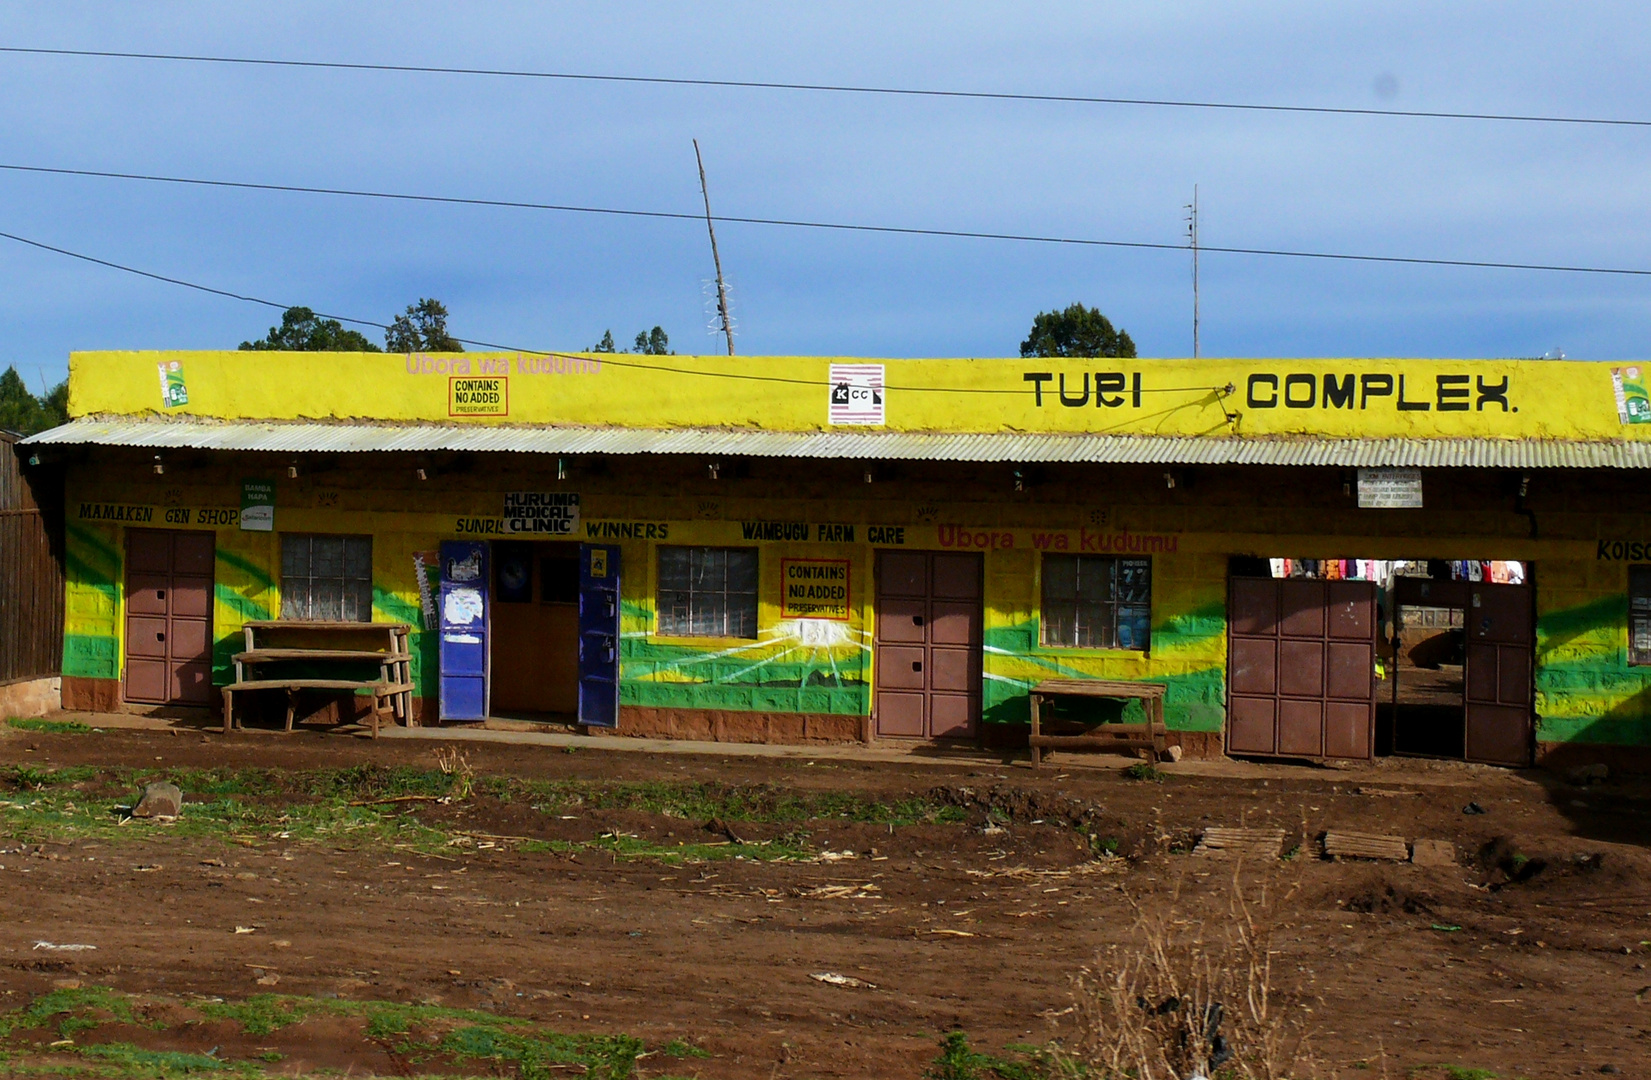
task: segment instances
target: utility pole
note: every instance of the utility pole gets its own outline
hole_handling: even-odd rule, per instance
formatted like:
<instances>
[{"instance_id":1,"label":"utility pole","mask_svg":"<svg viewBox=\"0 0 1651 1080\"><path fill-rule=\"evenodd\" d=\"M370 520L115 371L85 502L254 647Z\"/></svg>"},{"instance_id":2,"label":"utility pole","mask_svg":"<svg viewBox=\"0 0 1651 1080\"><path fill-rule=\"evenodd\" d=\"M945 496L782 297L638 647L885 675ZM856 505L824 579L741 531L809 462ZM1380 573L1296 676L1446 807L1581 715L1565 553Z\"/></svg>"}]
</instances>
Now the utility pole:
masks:
<instances>
[{"instance_id":1,"label":"utility pole","mask_svg":"<svg viewBox=\"0 0 1651 1080\"><path fill-rule=\"evenodd\" d=\"M695 151L705 208L706 219L716 274L717 298L717 310L726 336L728 356L733 356L735 351L731 323L728 310L726 289L724 281L716 242L703 161L696 137L693 141Z\"/></svg>"},{"instance_id":2,"label":"utility pole","mask_svg":"<svg viewBox=\"0 0 1651 1080\"><path fill-rule=\"evenodd\" d=\"M1199 272L1198 213L1198 185L1195 184L1192 202L1185 207L1189 211L1188 220L1188 232L1192 257L1193 313L1193 357L1198 358L1200 354Z\"/></svg>"}]
</instances>

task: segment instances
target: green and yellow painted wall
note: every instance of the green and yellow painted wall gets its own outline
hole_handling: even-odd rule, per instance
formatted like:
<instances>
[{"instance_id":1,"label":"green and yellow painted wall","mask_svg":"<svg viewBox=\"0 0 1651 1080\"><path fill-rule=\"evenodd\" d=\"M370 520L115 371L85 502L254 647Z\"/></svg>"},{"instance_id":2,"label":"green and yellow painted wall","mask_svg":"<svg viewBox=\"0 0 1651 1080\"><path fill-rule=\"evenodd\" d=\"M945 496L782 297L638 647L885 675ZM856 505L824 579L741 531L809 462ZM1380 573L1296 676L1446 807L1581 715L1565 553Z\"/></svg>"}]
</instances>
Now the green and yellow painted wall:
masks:
<instances>
[{"instance_id":1,"label":"green and yellow painted wall","mask_svg":"<svg viewBox=\"0 0 1651 1080\"><path fill-rule=\"evenodd\" d=\"M150 470L148 452L90 445L68 469L66 698L118 707L122 656L124 531L131 527L211 528L217 535L214 681L227 682L243 621L280 612L279 533L355 533L374 537L374 618L413 624L418 696L436 697L434 636L425 632L414 558L452 537L497 536L505 491L578 491L583 513L574 539L619 544L623 557L622 696L629 717L691 730L692 715L824 718L812 727L781 726L783 737L853 737L872 708L875 551L880 547L981 552L985 578L984 718L989 727L1025 720L1028 685L1055 674L1164 681L1171 730L1219 742L1226 699L1225 587L1229 556L1517 559L1533 563L1537 589L1536 700L1539 742L1651 747L1651 670L1628 663L1627 568L1651 561L1651 513L1633 512L1637 472L1598 470L1537 471L1517 509L1506 469L1428 470L1426 510L1359 510L1347 496L1348 472L1311 467L1191 469L1170 489L1160 467L1050 466L1022 493L1010 485L1007 464L911 462L866 485L857 461L752 459L749 476L714 479L692 455L575 460L565 481L545 455L468 455L348 454L303 458L296 479L286 476L287 455L171 451L164 476ZM239 420L486 427L521 425L670 430L1172 436L1193 439L1553 439L1631 445L1651 440L1651 402L1640 366L1569 362L1413 360L899 360L471 354L463 356L108 352L71 357L71 413L90 424L105 416L171 425ZM1073 650L1039 644L1041 555L1050 552L1149 555L1153 581L1151 650ZM657 633L653 573L661 544L751 545L761 551L759 634L755 640L668 638ZM849 603L841 618L793 618L782 598L785 559L838 560L849 567ZM828 407L840 366L877 369L883 413L841 428ZM275 483L275 534L242 531L237 518L243 479ZM752 523L794 524L798 531L751 534ZM732 725L733 737L766 737L778 730Z\"/></svg>"}]
</instances>

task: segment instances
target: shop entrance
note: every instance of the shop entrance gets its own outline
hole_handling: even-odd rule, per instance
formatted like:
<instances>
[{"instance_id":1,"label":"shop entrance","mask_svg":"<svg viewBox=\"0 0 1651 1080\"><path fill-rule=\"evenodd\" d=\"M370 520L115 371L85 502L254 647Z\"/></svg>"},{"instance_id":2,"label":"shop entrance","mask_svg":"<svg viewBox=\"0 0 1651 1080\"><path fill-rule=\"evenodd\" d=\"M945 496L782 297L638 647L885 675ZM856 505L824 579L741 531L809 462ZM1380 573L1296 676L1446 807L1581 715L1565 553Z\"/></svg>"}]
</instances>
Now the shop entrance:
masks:
<instances>
[{"instance_id":1,"label":"shop entrance","mask_svg":"<svg viewBox=\"0 0 1651 1080\"><path fill-rule=\"evenodd\" d=\"M574 722L578 713L580 550L578 543L494 541L492 549L490 714L500 717Z\"/></svg>"},{"instance_id":2,"label":"shop entrance","mask_svg":"<svg viewBox=\"0 0 1651 1080\"><path fill-rule=\"evenodd\" d=\"M1491 561L1234 558L1229 573L1229 686L1227 744L1230 753L1251 755L1366 758L1378 753L1437 757L1513 766L1529 765L1532 751L1534 608L1527 564Z\"/></svg>"},{"instance_id":3,"label":"shop entrance","mask_svg":"<svg viewBox=\"0 0 1651 1080\"><path fill-rule=\"evenodd\" d=\"M880 550L878 554L874 646L876 735L886 737L923 738L969 738L977 733L981 709L982 651L982 562L981 555Z\"/></svg>"},{"instance_id":4,"label":"shop entrance","mask_svg":"<svg viewBox=\"0 0 1651 1080\"><path fill-rule=\"evenodd\" d=\"M132 529L127 530L125 653L125 700L138 703L169 705L211 705L213 700L211 679L212 601L214 586L215 535L211 532Z\"/></svg>"},{"instance_id":5,"label":"shop entrance","mask_svg":"<svg viewBox=\"0 0 1651 1080\"><path fill-rule=\"evenodd\" d=\"M1431 577L1395 576L1392 588L1391 637L1386 649L1390 670L1381 711L1381 730L1390 752L1517 766L1530 764L1532 739L1534 619L1533 595L1522 563L1498 564L1492 580L1456 578L1450 564L1434 564Z\"/></svg>"}]
</instances>

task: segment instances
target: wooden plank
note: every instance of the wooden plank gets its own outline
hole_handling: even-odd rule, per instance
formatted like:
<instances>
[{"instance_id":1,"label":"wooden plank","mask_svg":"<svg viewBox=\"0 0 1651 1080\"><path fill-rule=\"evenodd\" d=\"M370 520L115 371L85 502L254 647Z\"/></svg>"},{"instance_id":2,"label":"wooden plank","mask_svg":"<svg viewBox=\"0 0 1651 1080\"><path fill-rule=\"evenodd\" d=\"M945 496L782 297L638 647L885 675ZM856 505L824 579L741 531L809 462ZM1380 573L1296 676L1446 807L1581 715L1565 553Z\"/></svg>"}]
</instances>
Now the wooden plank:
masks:
<instances>
[{"instance_id":1,"label":"wooden plank","mask_svg":"<svg viewBox=\"0 0 1651 1080\"><path fill-rule=\"evenodd\" d=\"M1099 735L1039 735L1026 738L1033 750L1132 750L1150 750L1154 744L1151 735L1136 735L1132 737L1106 738Z\"/></svg>"},{"instance_id":2,"label":"wooden plank","mask_svg":"<svg viewBox=\"0 0 1651 1080\"><path fill-rule=\"evenodd\" d=\"M254 663L296 660L393 662L410 660L410 654L372 650L342 650L311 648L256 648L236 654L234 658L237 662Z\"/></svg>"},{"instance_id":3,"label":"wooden plank","mask_svg":"<svg viewBox=\"0 0 1651 1080\"><path fill-rule=\"evenodd\" d=\"M405 634L409 629L408 624L397 622L375 622L296 620L248 620L244 626L256 629L274 628L287 629L310 630L376 632L396 631Z\"/></svg>"},{"instance_id":4,"label":"wooden plank","mask_svg":"<svg viewBox=\"0 0 1651 1080\"><path fill-rule=\"evenodd\" d=\"M1285 835L1284 829L1278 828L1210 827L1204 831L1193 851L1196 856L1226 856L1252 858L1277 859L1280 855Z\"/></svg>"},{"instance_id":5,"label":"wooden plank","mask_svg":"<svg viewBox=\"0 0 1651 1080\"><path fill-rule=\"evenodd\" d=\"M347 680L311 678L293 678L289 679L268 679L243 681L228 685L222 689L233 692L272 689L298 690L305 689L332 690L372 690L381 694L397 693L410 689L410 684L385 682L381 680Z\"/></svg>"},{"instance_id":6,"label":"wooden plank","mask_svg":"<svg viewBox=\"0 0 1651 1080\"><path fill-rule=\"evenodd\" d=\"M1141 699L1161 698L1167 690L1166 684L1115 680L1063 679L1042 680L1032 688L1034 692L1042 694L1096 697L1119 697Z\"/></svg>"},{"instance_id":7,"label":"wooden plank","mask_svg":"<svg viewBox=\"0 0 1651 1080\"><path fill-rule=\"evenodd\" d=\"M1404 837L1337 830L1326 832L1322 839L1324 854L1331 858L1360 858L1399 861L1408 861L1410 853Z\"/></svg>"}]
</instances>

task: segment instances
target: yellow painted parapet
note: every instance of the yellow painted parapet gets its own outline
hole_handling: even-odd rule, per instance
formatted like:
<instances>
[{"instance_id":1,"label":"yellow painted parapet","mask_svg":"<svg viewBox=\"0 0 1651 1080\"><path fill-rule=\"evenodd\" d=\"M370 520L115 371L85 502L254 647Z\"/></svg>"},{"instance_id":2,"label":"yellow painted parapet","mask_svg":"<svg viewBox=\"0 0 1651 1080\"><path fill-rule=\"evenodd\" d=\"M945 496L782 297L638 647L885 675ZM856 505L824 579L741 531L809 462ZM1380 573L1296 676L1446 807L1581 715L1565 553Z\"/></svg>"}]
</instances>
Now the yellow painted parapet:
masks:
<instances>
[{"instance_id":1,"label":"yellow painted parapet","mask_svg":"<svg viewBox=\"0 0 1651 1080\"><path fill-rule=\"evenodd\" d=\"M1260 359L1221 360L969 359L868 360L820 357L712 357L493 353L425 355L227 351L219 352L85 352L71 355L71 415L152 415L240 420L361 420L399 423L510 424L813 431L1124 434L1171 436L1315 436L1329 438L1544 438L1584 440L1651 438L1650 365L1528 360Z\"/></svg>"}]
</instances>

